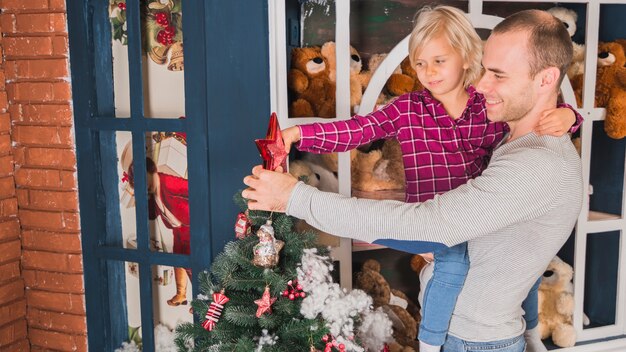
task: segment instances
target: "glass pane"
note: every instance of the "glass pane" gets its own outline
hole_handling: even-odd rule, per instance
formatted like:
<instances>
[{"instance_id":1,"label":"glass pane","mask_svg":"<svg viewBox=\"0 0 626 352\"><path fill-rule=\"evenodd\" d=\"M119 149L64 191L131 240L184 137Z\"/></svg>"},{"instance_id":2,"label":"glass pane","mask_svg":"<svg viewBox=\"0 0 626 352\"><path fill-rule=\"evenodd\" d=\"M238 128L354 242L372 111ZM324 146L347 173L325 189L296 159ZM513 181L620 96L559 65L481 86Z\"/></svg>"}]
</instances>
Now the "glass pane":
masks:
<instances>
[{"instance_id":1,"label":"glass pane","mask_svg":"<svg viewBox=\"0 0 626 352\"><path fill-rule=\"evenodd\" d=\"M182 0L160 0L156 1L140 1L142 52L142 64L144 112L145 117L158 118L175 118L185 115L184 64L182 22ZM128 36L126 21L126 5L125 0L110 0L110 14L113 33L113 40L112 44L116 116L121 117L126 117L130 116L129 68L127 40Z\"/></svg>"},{"instance_id":2,"label":"glass pane","mask_svg":"<svg viewBox=\"0 0 626 352\"><path fill-rule=\"evenodd\" d=\"M584 328L590 328L615 324L616 312L617 282L618 265L620 253L619 254L620 232L618 231L589 234L587 240L587 246L585 276L584 313L589 317L590 325L584 326Z\"/></svg>"},{"instance_id":3,"label":"glass pane","mask_svg":"<svg viewBox=\"0 0 626 352\"><path fill-rule=\"evenodd\" d=\"M189 217L189 194L187 174L187 154L186 137L185 133L167 132L150 132L145 134L148 148L147 169L147 176L149 215L149 227L154 245L151 250L182 254L190 254L189 242L190 238Z\"/></svg>"},{"instance_id":4,"label":"glass pane","mask_svg":"<svg viewBox=\"0 0 626 352\"><path fill-rule=\"evenodd\" d=\"M118 182L119 206L123 240L122 245L124 248L137 249L136 226L136 220L134 180L133 165L132 136L130 132L118 131L116 134L117 156L118 161L117 166Z\"/></svg>"},{"instance_id":5,"label":"glass pane","mask_svg":"<svg viewBox=\"0 0 626 352\"><path fill-rule=\"evenodd\" d=\"M593 137L591 149L590 174L590 200L589 207L592 212L589 219L603 219L609 217L621 217L622 209L624 168L624 163L626 155L626 139L616 140L608 137L604 129L604 121L597 121L593 123Z\"/></svg>"},{"instance_id":6,"label":"glass pane","mask_svg":"<svg viewBox=\"0 0 626 352\"><path fill-rule=\"evenodd\" d=\"M167 350L158 344L163 344L164 336L171 334L176 325L182 322L193 322L193 315L191 310L192 290L192 285L190 277L191 272L183 268L177 268L159 265L152 267L153 279L153 304L155 327L155 341L156 351ZM173 344L173 337L167 341Z\"/></svg>"}]
</instances>

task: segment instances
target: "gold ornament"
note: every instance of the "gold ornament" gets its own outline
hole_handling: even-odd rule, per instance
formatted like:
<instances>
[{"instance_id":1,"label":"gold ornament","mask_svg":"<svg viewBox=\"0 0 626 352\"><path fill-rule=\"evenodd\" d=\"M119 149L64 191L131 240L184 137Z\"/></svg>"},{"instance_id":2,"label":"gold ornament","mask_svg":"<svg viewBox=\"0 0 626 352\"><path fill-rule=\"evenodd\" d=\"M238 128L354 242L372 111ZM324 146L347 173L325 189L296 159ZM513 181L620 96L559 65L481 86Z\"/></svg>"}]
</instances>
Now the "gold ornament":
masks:
<instances>
[{"instance_id":1,"label":"gold ornament","mask_svg":"<svg viewBox=\"0 0 626 352\"><path fill-rule=\"evenodd\" d=\"M284 241L276 240L274 236L274 231L271 220L267 220L266 224L262 225L256 233L259 238L259 243L255 245L253 249L254 257L252 262L256 266L267 268L272 268L278 264L280 250L284 247Z\"/></svg>"}]
</instances>

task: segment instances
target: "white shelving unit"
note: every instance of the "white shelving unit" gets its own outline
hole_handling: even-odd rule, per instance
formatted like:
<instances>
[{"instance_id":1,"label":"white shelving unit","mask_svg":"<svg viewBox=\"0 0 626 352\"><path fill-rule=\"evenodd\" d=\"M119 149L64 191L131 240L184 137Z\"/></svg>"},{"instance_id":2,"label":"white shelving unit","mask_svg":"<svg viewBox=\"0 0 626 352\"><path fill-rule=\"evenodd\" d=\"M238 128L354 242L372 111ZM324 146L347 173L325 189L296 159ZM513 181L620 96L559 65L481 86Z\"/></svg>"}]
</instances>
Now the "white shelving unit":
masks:
<instances>
[{"instance_id":1,"label":"white shelving unit","mask_svg":"<svg viewBox=\"0 0 626 352\"><path fill-rule=\"evenodd\" d=\"M607 214L589 210L589 193L584 200L575 231L574 281L575 299L574 326L577 332L577 346L558 350L567 352L626 351L626 280L622 278L626 273L626 244L620 232L615 323L611 325L583 329L583 310L587 245L588 235L601 236L605 232L626 230L625 206L622 206L622 214ZM581 132L582 144L581 153L584 183L589 186L593 121L603 121L606 110L594 107L596 79L596 62L599 33L601 6L607 4L626 4L626 0L574 0L560 3L565 6L569 3L586 4L585 42L586 46L583 104L579 111L585 118ZM288 119L287 75L285 25L285 0L269 0L271 101L273 110L278 113L280 125L283 129L298 124L330 120L318 118ZM335 41L337 45L337 119L350 119L349 90L350 1L338 0L334 3L336 14L336 27ZM373 76L363 97L360 108L361 114L373 111L377 97L391 73L408 54L408 36L395 46ZM375 249L379 247L353 246L351 240L342 238L338 247L333 248L332 255L340 264L340 275L342 287L352 288L352 251ZM469 0L468 17L477 28L492 29L502 18L483 14L483 0ZM339 193L351 196L350 177L350 162L348 153L339 153ZM569 81L565 80L562 89L565 101L576 107L576 101ZM530 0L493 0L489 3L500 2L550 3ZM625 191L622 195L622 204L626 204L624 200Z\"/></svg>"}]
</instances>

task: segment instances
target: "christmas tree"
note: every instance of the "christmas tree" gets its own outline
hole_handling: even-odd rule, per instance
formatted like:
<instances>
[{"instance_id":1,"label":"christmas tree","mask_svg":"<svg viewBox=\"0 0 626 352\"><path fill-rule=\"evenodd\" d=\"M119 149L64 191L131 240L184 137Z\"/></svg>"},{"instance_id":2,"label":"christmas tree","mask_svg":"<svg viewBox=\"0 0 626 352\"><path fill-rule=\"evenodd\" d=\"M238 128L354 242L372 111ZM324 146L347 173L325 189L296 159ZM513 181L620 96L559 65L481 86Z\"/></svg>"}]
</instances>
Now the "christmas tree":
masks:
<instances>
[{"instance_id":1,"label":"christmas tree","mask_svg":"<svg viewBox=\"0 0 626 352\"><path fill-rule=\"evenodd\" d=\"M199 324L185 323L176 328L176 344L180 351L342 351L380 351L391 336L391 323L383 312L371 310L372 299L362 291L356 290L347 293L332 281L331 275L333 268L327 249L315 245L315 233L299 233L294 231L294 219L284 214L252 211L247 211L244 199L236 195L235 200L243 210L238 219L239 228L238 239L227 244L222 252L215 259L209 272L199 273L200 295L192 303L193 310L199 320Z\"/></svg>"}]
</instances>

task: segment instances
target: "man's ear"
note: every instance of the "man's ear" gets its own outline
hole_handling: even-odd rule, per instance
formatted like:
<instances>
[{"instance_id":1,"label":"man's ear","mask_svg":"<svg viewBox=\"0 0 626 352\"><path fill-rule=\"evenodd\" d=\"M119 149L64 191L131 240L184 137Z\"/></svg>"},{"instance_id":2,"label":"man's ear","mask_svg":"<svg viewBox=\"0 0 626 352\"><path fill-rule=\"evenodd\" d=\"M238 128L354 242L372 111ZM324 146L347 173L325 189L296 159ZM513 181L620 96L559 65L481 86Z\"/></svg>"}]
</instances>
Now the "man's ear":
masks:
<instances>
[{"instance_id":1,"label":"man's ear","mask_svg":"<svg viewBox=\"0 0 626 352\"><path fill-rule=\"evenodd\" d=\"M560 75L560 70L556 67L549 67L541 71L540 75L541 81L540 85L543 87L550 89L557 89L553 87L558 83Z\"/></svg>"}]
</instances>

